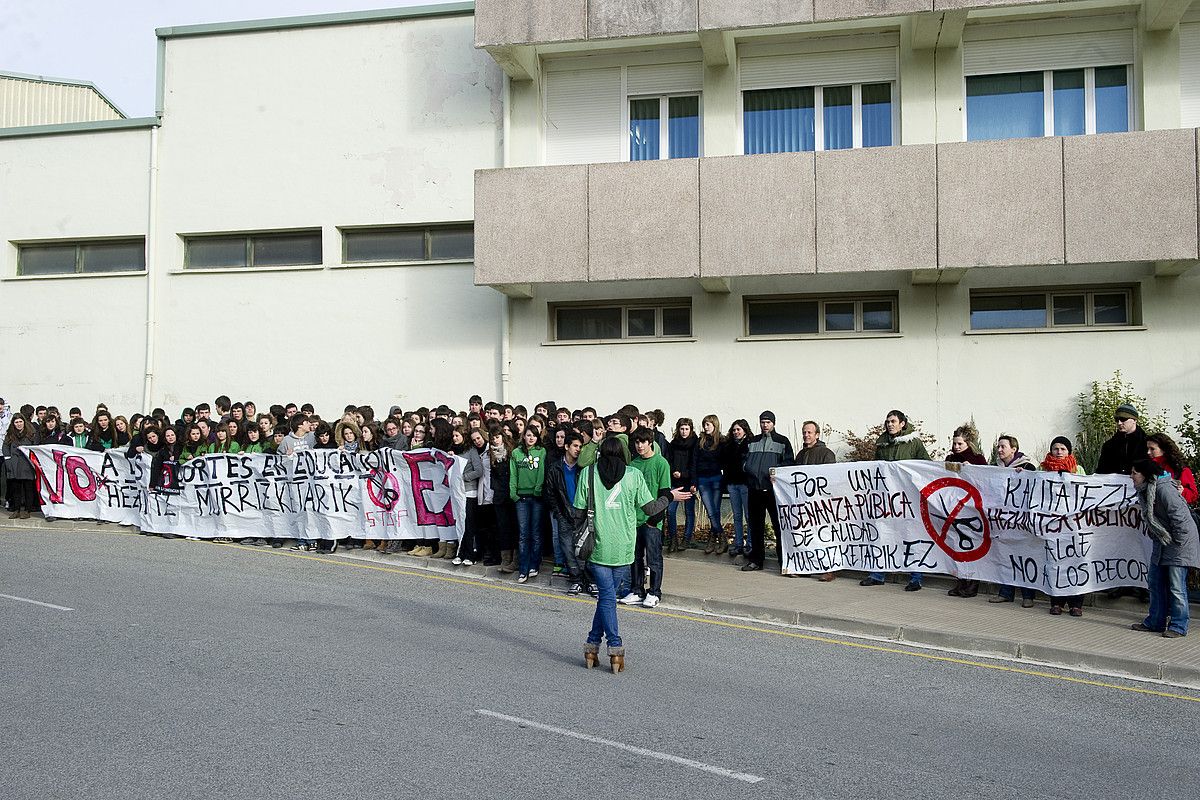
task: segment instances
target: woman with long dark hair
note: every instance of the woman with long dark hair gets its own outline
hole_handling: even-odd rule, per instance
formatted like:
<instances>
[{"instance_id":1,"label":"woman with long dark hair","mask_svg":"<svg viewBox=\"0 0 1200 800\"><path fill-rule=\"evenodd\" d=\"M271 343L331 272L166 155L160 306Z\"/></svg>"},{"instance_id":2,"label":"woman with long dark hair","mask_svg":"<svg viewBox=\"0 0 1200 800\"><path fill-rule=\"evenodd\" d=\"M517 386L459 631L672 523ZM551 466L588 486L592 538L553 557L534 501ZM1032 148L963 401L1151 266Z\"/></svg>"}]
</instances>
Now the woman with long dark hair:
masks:
<instances>
[{"instance_id":1,"label":"woman with long dark hair","mask_svg":"<svg viewBox=\"0 0 1200 800\"><path fill-rule=\"evenodd\" d=\"M671 502L681 502L691 499L691 494L680 489L665 490L657 499L652 495L640 471L626 466L623 447L618 439L611 437L601 443L597 463L581 472L574 502L575 508L588 509L590 500L594 510L595 546L589 560L589 571L598 589L597 606L584 648L585 666L589 669L598 665L600 643L606 638L611 669L615 674L625 669L625 648L619 632L616 608L618 595L630 584L630 566L634 560L638 509L650 518L662 513Z\"/></svg>"},{"instance_id":2,"label":"woman with long dark hair","mask_svg":"<svg viewBox=\"0 0 1200 800\"><path fill-rule=\"evenodd\" d=\"M23 414L15 414L12 419L0 450L4 458L4 467L7 472L7 489L11 511L8 519L30 519L30 512L39 510L40 504L35 487L36 472L28 457L20 448L34 445L36 440L32 426Z\"/></svg>"}]
</instances>

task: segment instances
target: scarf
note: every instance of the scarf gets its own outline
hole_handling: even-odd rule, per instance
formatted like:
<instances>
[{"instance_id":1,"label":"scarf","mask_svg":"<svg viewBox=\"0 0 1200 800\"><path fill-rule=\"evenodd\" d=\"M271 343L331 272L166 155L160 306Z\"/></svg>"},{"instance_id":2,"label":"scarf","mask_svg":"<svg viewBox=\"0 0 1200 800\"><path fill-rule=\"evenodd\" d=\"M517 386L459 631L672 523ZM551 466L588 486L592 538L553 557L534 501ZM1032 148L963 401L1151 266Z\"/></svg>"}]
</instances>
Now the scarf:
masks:
<instances>
[{"instance_id":1,"label":"scarf","mask_svg":"<svg viewBox=\"0 0 1200 800\"><path fill-rule=\"evenodd\" d=\"M490 449L493 461L493 462L498 463L507 460L508 456L508 452L503 445L489 445Z\"/></svg>"},{"instance_id":2,"label":"scarf","mask_svg":"<svg viewBox=\"0 0 1200 800\"><path fill-rule=\"evenodd\" d=\"M1170 531L1161 524L1154 512L1157 490L1157 480L1147 480L1139 492L1139 501L1143 516L1147 522L1147 534L1163 547L1169 545L1174 541Z\"/></svg>"},{"instance_id":3,"label":"scarf","mask_svg":"<svg viewBox=\"0 0 1200 800\"><path fill-rule=\"evenodd\" d=\"M1076 460L1072 453L1062 458L1057 458L1048 454L1041 464L1042 470L1049 471L1075 473L1078 465Z\"/></svg>"},{"instance_id":4,"label":"scarf","mask_svg":"<svg viewBox=\"0 0 1200 800\"><path fill-rule=\"evenodd\" d=\"M356 453L359 449L359 443L357 440L350 442L344 442L342 449L346 452L351 454Z\"/></svg>"}]
</instances>

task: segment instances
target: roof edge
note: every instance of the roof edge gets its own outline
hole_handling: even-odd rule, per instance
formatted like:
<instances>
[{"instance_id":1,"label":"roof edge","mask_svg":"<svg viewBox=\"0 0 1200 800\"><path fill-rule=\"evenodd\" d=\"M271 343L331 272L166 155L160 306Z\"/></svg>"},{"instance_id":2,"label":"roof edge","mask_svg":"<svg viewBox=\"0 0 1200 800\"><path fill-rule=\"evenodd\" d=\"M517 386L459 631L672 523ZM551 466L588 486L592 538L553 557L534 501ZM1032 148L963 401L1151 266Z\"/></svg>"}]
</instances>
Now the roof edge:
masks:
<instances>
[{"instance_id":1,"label":"roof edge","mask_svg":"<svg viewBox=\"0 0 1200 800\"><path fill-rule=\"evenodd\" d=\"M450 2L400 8L347 12L218 23L210 23L158 28L155 33L159 39L164 39L329 26L396 20L473 14L475 7L473 0L462 2Z\"/></svg>"},{"instance_id":2,"label":"roof edge","mask_svg":"<svg viewBox=\"0 0 1200 800\"><path fill-rule=\"evenodd\" d=\"M0 70L0 78L8 78L71 86L76 86L93 90L109 106L123 119L128 119L128 115L96 85L89 81L23 73L4 70Z\"/></svg>"},{"instance_id":3,"label":"roof edge","mask_svg":"<svg viewBox=\"0 0 1200 800\"><path fill-rule=\"evenodd\" d=\"M142 117L116 120L107 120L0 128L0 139L86 133L154 128L161 125L161 120L157 117Z\"/></svg>"}]
</instances>

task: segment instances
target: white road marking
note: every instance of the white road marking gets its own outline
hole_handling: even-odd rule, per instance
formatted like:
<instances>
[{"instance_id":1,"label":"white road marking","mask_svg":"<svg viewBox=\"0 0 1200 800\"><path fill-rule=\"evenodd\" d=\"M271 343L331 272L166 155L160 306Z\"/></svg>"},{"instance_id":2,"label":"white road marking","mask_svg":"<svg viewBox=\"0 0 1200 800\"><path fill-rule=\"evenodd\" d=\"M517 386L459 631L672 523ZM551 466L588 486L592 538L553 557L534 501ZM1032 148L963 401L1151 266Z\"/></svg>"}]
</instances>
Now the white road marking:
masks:
<instances>
[{"instance_id":1,"label":"white road marking","mask_svg":"<svg viewBox=\"0 0 1200 800\"><path fill-rule=\"evenodd\" d=\"M655 759L669 762L752 784L764 781L763 777L750 774L737 772L679 756L647 749L574 731L484 709L477 709L478 714L592 743L611 747Z\"/></svg>"},{"instance_id":2,"label":"white road marking","mask_svg":"<svg viewBox=\"0 0 1200 800\"><path fill-rule=\"evenodd\" d=\"M63 611L74 611L74 609L53 604L26 598L1 594L0 593L0 598L33 604Z\"/></svg>"}]
</instances>

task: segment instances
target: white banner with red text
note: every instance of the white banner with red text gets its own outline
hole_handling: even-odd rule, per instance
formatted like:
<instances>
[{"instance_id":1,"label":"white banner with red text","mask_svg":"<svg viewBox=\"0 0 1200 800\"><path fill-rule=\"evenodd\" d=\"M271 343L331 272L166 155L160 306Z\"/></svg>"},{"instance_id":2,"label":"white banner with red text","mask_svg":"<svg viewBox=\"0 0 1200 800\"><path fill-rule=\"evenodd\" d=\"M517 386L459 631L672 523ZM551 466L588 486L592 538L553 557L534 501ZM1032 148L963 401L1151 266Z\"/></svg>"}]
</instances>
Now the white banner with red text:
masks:
<instances>
[{"instance_id":1,"label":"white banner with red text","mask_svg":"<svg viewBox=\"0 0 1200 800\"><path fill-rule=\"evenodd\" d=\"M1153 543L1143 532L1142 517L1131 478L1121 475L1077 475L919 461L863 462L774 469L773 484L780 519L783 573L808 574L845 570L938 573L1040 590L1051 596L1069 596L1120 586L1145 586Z\"/></svg>"},{"instance_id":2,"label":"white banner with red text","mask_svg":"<svg viewBox=\"0 0 1200 800\"><path fill-rule=\"evenodd\" d=\"M144 531L197 537L329 539L337 538L458 540L465 525L464 459L439 450L398 451L389 449L352 454L337 450L309 450L286 457L272 454L216 454L193 458L182 464L143 454L131 459L118 450L95 452L69 447L39 446L22 448L34 465L43 511L48 518L92 519L136 526Z\"/></svg>"}]
</instances>

